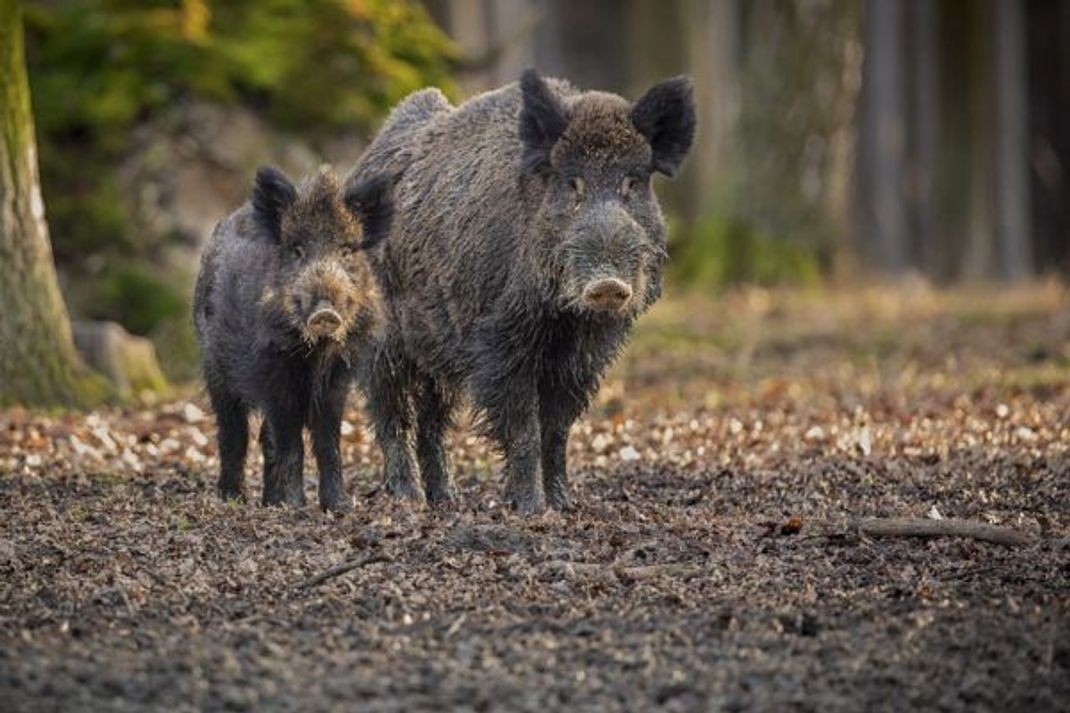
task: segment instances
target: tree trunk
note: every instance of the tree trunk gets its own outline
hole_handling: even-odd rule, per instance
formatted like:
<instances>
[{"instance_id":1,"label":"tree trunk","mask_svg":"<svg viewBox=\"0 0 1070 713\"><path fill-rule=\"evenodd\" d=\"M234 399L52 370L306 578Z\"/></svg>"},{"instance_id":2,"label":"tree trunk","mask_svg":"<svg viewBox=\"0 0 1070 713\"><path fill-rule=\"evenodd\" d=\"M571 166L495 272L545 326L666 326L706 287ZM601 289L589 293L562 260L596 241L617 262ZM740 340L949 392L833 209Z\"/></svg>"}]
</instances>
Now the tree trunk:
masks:
<instances>
[{"instance_id":1,"label":"tree trunk","mask_svg":"<svg viewBox=\"0 0 1070 713\"><path fill-rule=\"evenodd\" d=\"M78 357L73 344L68 315L58 287L39 184L36 149L25 63L19 0L0 0L0 405L12 404L85 406L101 400L108 392L103 380L91 374Z\"/></svg>"},{"instance_id":2,"label":"tree trunk","mask_svg":"<svg viewBox=\"0 0 1070 713\"><path fill-rule=\"evenodd\" d=\"M906 207L903 196L907 129L903 45L903 7L898 3L869 0L864 4L863 19L864 56L859 149L860 174L859 215L859 246L871 267L894 274L903 272L910 267L909 263Z\"/></svg>"}]
</instances>

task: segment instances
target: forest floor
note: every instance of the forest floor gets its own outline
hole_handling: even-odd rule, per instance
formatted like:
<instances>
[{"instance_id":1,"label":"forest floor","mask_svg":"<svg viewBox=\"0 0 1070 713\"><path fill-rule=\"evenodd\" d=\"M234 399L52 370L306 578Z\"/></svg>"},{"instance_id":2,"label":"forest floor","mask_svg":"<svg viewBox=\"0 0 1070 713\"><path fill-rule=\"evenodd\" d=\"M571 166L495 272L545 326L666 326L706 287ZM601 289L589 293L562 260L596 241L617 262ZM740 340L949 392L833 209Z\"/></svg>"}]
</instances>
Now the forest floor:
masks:
<instances>
[{"instance_id":1,"label":"forest floor","mask_svg":"<svg viewBox=\"0 0 1070 713\"><path fill-rule=\"evenodd\" d=\"M104 710L559 710L1045 710L1070 710L1070 295L1051 283L1009 292L939 293L918 285L831 294L751 290L712 300L668 299L642 320L637 336L571 440L570 460L578 512L522 519L499 504L498 460L462 428L451 440L461 497L456 509L415 511L387 499L377 486L378 455L356 408L347 417L344 444L355 511L346 517L217 502L213 424L201 394L149 408L78 415L0 412L0 710ZM969 539L869 538L851 527L857 517L961 518L1015 528L1032 541L1013 548ZM250 465L250 493L259 493L256 458ZM311 582L346 561L357 567ZM314 473L305 482L314 503Z\"/></svg>"}]
</instances>

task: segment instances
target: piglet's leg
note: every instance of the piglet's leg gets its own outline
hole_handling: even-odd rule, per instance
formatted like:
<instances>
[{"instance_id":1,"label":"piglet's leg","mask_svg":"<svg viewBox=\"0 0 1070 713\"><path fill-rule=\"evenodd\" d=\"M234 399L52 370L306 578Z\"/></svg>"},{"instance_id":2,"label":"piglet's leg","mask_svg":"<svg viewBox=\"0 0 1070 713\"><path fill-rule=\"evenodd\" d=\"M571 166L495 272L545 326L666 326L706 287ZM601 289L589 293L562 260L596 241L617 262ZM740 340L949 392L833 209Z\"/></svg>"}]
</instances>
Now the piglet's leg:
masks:
<instances>
[{"instance_id":1,"label":"piglet's leg","mask_svg":"<svg viewBox=\"0 0 1070 713\"><path fill-rule=\"evenodd\" d=\"M218 486L220 497L226 500L244 498L243 483L248 441L248 408L237 399L228 394L212 391L211 396L212 404L217 420L219 456L221 468Z\"/></svg>"},{"instance_id":2,"label":"piglet's leg","mask_svg":"<svg viewBox=\"0 0 1070 713\"><path fill-rule=\"evenodd\" d=\"M287 412L281 409L272 409L265 415L270 421L271 443L273 447L274 457L270 467L265 470L263 504L267 506L284 504L296 507L304 506L306 501L303 486L304 443L302 438L303 420L300 414Z\"/></svg>"},{"instance_id":3,"label":"piglet's leg","mask_svg":"<svg viewBox=\"0 0 1070 713\"><path fill-rule=\"evenodd\" d=\"M344 376L336 376L324 394L312 404L310 412L310 427L313 446L319 474L319 500L321 508L326 511L342 513L352 510L352 505L343 485L340 446L340 429L349 382Z\"/></svg>"}]
</instances>

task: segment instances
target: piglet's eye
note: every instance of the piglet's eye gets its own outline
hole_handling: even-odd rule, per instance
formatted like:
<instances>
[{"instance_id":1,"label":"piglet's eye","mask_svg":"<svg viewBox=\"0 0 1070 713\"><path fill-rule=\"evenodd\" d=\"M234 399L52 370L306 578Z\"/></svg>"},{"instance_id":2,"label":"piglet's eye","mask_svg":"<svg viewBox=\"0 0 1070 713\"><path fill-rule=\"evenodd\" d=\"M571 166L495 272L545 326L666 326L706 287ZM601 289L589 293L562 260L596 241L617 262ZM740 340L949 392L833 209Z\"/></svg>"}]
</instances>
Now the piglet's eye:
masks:
<instances>
[{"instance_id":1,"label":"piglet's eye","mask_svg":"<svg viewBox=\"0 0 1070 713\"><path fill-rule=\"evenodd\" d=\"M291 253L295 259L302 259L306 253L302 245L296 244L291 247Z\"/></svg>"},{"instance_id":2,"label":"piglet's eye","mask_svg":"<svg viewBox=\"0 0 1070 713\"><path fill-rule=\"evenodd\" d=\"M344 256L350 256L357 251L357 246L351 243L347 243L342 245L341 251Z\"/></svg>"},{"instance_id":3,"label":"piglet's eye","mask_svg":"<svg viewBox=\"0 0 1070 713\"><path fill-rule=\"evenodd\" d=\"M622 180L620 190L621 195L627 197L631 195L637 186L637 182L635 178L630 176L627 176Z\"/></svg>"},{"instance_id":4,"label":"piglet's eye","mask_svg":"<svg viewBox=\"0 0 1070 713\"><path fill-rule=\"evenodd\" d=\"M585 184L582 178L576 177L569 178L569 185L572 192L578 196L582 196L585 190Z\"/></svg>"}]
</instances>

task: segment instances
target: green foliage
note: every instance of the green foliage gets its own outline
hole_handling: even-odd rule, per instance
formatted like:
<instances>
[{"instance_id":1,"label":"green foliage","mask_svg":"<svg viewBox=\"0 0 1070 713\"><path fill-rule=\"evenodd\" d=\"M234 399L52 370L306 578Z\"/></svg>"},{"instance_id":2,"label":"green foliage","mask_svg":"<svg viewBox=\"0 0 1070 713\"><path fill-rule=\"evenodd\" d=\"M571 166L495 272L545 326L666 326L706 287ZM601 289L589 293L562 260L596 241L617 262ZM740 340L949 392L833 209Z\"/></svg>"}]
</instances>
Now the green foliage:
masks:
<instances>
[{"instance_id":1,"label":"green foliage","mask_svg":"<svg viewBox=\"0 0 1070 713\"><path fill-rule=\"evenodd\" d=\"M133 265L119 268L102 280L99 295L101 303L97 308L98 316L117 320L133 333L145 334L165 320L184 317L186 313L186 303L181 292L141 267Z\"/></svg>"},{"instance_id":2,"label":"green foliage","mask_svg":"<svg viewBox=\"0 0 1070 713\"><path fill-rule=\"evenodd\" d=\"M703 220L686 233L679 255L674 256L675 277L682 283L693 286L716 287L745 283L754 283L762 285L815 285L821 280L822 272L818 258L814 251L782 237L760 231L739 219L727 217L717 217Z\"/></svg>"},{"instance_id":3,"label":"green foliage","mask_svg":"<svg viewBox=\"0 0 1070 713\"><path fill-rule=\"evenodd\" d=\"M149 120L161 126L182 118L179 109L192 100L243 106L273 124L310 140L342 130L368 132L399 98L430 83L450 91L449 74L457 55L449 39L435 27L417 0L64 0L48 2L25 3L28 60L44 193L57 263L85 297L74 309L93 317L119 320L130 331L143 334L186 315L185 284L158 276L151 263L173 236L152 234L136 222L129 196L123 196L116 170L132 146L135 129Z\"/></svg>"},{"instance_id":4,"label":"green foliage","mask_svg":"<svg viewBox=\"0 0 1070 713\"><path fill-rule=\"evenodd\" d=\"M125 143L124 131L146 116L186 97L245 103L264 110L271 119L304 129L367 128L400 97L427 84L446 85L454 51L448 39L433 25L420 5L410 0L184 0L177 2L126 0L71 0L28 7L27 23L30 34L30 72L39 130L47 136L78 133L105 149L121 150Z\"/></svg>"}]
</instances>

